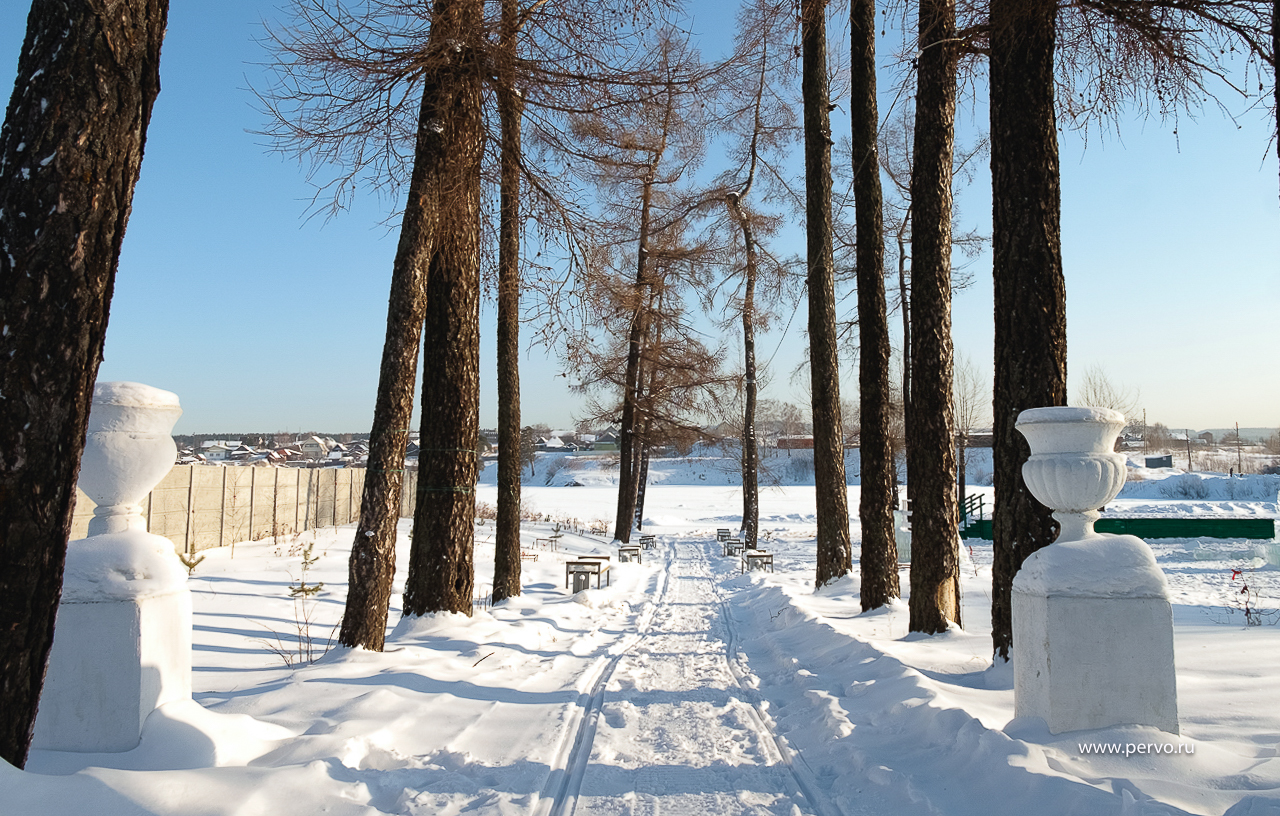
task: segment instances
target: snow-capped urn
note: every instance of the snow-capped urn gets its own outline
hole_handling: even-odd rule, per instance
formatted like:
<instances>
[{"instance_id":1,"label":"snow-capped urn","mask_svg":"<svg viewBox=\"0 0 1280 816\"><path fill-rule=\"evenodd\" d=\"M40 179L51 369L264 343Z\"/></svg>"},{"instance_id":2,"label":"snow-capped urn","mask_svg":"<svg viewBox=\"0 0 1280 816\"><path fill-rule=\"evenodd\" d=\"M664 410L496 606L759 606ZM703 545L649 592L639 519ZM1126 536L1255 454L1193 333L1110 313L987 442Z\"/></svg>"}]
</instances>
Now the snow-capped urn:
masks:
<instances>
[{"instance_id":1,"label":"snow-capped urn","mask_svg":"<svg viewBox=\"0 0 1280 816\"><path fill-rule=\"evenodd\" d=\"M126 382L100 382L95 385L78 485L97 505L88 528L89 536L147 529L140 503L173 466L177 449L170 433L182 413L177 394L138 383Z\"/></svg>"},{"instance_id":2,"label":"snow-capped urn","mask_svg":"<svg viewBox=\"0 0 1280 816\"><path fill-rule=\"evenodd\" d=\"M1137 537L1094 532L1098 509L1116 496L1125 482L1125 457L1113 452L1114 441L1124 422L1123 414L1106 408L1052 407L1022 411L1014 427L1027 438L1032 454L1023 467L1024 482L1035 498L1051 509L1062 530L1054 543L1027 556L1012 583L1012 611L1015 717L1042 717L1052 734L1122 725L1145 725L1178 734L1177 700L1171 604L1166 581L1148 545Z\"/></svg>"},{"instance_id":3,"label":"snow-capped urn","mask_svg":"<svg viewBox=\"0 0 1280 816\"><path fill-rule=\"evenodd\" d=\"M170 433L182 412L176 394L136 383L108 382L95 385L78 486L97 504L85 538L68 542L61 599L33 741L34 748L81 752L130 751L139 744L143 724L155 708L170 702L190 700L192 605L185 571L170 540L148 532L140 503L172 468L177 450Z\"/></svg>"},{"instance_id":4,"label":"snow-capped urn","mask_svg":"<svg viewBox=\"0 0 1280 816\"><path fill-rule=\"evenodd\" d=\"M1019 415L1015 427L1027 439L1032 453L1022 470L1025 483L1035 498L1053 511L1053 517L1062 525L1058 541L1080 540L1094 536L1094 523L1099 517L1098 509L1113 499L1124 485L1126 473L1125 456L1113 452L1115 440L1125 423L1123 415L1111 409L1087 407L1048 407L1025 410Z\"/></svg>"}]
</instances>

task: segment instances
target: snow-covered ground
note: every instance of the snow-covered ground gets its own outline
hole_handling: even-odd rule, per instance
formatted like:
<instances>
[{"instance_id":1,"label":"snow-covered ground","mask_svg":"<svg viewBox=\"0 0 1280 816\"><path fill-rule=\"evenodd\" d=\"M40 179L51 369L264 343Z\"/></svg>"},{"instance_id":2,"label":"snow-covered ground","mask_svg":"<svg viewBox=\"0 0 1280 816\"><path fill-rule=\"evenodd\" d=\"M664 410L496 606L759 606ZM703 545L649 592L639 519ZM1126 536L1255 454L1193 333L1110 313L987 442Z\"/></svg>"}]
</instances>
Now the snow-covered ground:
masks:
<instances>
[{"instance_id":1,"label":"snow-covered ground","mask_svg":"<svg viewBox=\"0 0 1280 816\"><path fill-rule=\"evenodd\" d=\"M248 543L210 552L190 581L195 600L194 703L165 706L148 721L140 748L124 754L33 753L25 773L0 762L0 814L559 814L1068 814L1280 814L1280 711L1273 684L1280 675L1280 579L1275 542L1192 539L1151 542L1174 597L1181 735L1135 726L1053 736L1039 723L1013 720L1012 671L990 665L990 543L964 541L964 627L931 638L907 633L906 603L862 615L856 575L814 592L814 488L802 484L766 489L761 496L762 525L777 571L742 574L737 558L724 558L714 532L740 521L740 490L698 465L657 463L647 500L645 531L658 537L642 564L613 564L608 586L572 595L565 589L564 560L576 554L609 552L608 535L565 530L554 552L543 543L555 520L577 519L579 530L611 517L615 493L603 471L573 487L525 487L526 511L548 519L526 525L525 594L495 608L402 621L396 607L385 653L333 648L313 662L299 661L297 635L306 633L320 656L342 612L351 529L321 530L289 541ZM1108 510L1279 517L1276 488L1254 476L1230 488L1208 479L1203 497L1174 499L1139 481ZM476 558L480 593L487 592L492 560L491 526L480 524ZM294 602L287 589L301 579L326 584L314 602ZM1245 598L1262 612L1262 626L1244 625ZM408 521L401 524L400 581L408 554ZM300 568L307 543L320 561L304 576ZM492 504L497 494L490 481L477 498ZM1091 754L1086 745L1115 746L1119 753Z\"/></svg>"}]
</instances>

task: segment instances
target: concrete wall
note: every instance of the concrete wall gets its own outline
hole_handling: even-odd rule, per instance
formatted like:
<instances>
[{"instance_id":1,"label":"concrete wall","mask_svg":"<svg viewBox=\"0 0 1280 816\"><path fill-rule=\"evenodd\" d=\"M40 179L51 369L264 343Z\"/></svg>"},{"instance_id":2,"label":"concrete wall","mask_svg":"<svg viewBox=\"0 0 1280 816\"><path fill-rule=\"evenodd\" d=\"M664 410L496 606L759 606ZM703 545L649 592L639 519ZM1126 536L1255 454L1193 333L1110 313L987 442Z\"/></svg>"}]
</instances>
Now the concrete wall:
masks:
<instances>
[{"instance_id":1,"label":"concrete wall","mask_svg":"<svg viewBox=\"0 0 1280 816\"><path fill-rule=\"evenodd\" d=\"M205 549L311 529L352 523L358 520L365 470L358 468L334 468L316 469L191 465L174 467L142 504L149 532L169 538L180 552L192 553ZM78 490L71 539L85 538L94 503ZM402 502L402 516L412 514L411 506ZM412 489L406 489L405 494L412 498Z\"/></svg>"}]
</instances>

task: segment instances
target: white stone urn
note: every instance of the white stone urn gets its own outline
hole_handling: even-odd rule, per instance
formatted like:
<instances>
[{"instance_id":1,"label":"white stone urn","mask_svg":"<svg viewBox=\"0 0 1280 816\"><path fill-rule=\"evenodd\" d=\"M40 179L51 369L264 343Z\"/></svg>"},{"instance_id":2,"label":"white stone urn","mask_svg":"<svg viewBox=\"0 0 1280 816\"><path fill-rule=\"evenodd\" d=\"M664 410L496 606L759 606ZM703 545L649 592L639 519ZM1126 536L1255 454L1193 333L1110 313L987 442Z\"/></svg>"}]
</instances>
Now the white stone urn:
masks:
<instances>
[{"instance_id":1,"label":"white stone urn","mask_svg":"<svg viewBox=\"0 0 1280 816\"><path fill-rule=\"evenodd\" d=\"M1113 452L1115 439L1125 424L1123 414L1106 408L1048 407L1022 411L1014 427L1028 440L1032 454L1022 469L1024 480L1033 497L1054 511L1053 516L1061 526L1060 541L1077 540L1094 535L1093 524L1099 517L1098 509L1113 499L1124 485L1126 474L1125 456Z\"/></svg>"},{"instance_id":2,"label":"white stone urn","mask_svg":"<svg viewBox=\"0 0 1280 816\"><path fill-rule=\"evenodd\" d=\"M1123 414L1102 408L1052 407L1022 411L1015 426L1028 440L1032 454L1022 468L1025 484L1035 498L1051 509L1062 530L1054 543L1027 556L1014 579L1012 593L1016 717L1042 717L1053 734L1128 724L1149 725L1171 733L1178 733L1171 605L1166 580L1147 544L1136 536L1096 533L1097 509L1116 497L1125 482L1125 457L1113 452L1114 440L1124 424Z\"/></svg>"},{"instance_id":3,"label":"white stone urn","mask_svg":"<svg viewBox=\"0 0 1280 816\"><path fill-rule=\"evenodd\" d=\"M87 538L68 543L62 595L32 747L37 749L71 751L126 751L138 746L144 721L155 708L169 701L191 699L191 597L186 585L187 573L169 539L148 533L140 502L174 465L176 447L169 433L182 412L175 394L136 383L106 382L95 386L79 482L80 488L97 503Z\"/></svg>"},{"instance_id":4,"label":"white stone urn","mask_svg":"<svg viewBox=\"0 0 1280 816\"><path fill-rule=\"evenodd\" d=\"M177 450L170 433L182 412L177 395L142 384L127 382L96 383L81 464L79 487L97 504L88 529L89 535L146 529L140 504L149 492L173 467Z\"/></svg>"}]
</instances>

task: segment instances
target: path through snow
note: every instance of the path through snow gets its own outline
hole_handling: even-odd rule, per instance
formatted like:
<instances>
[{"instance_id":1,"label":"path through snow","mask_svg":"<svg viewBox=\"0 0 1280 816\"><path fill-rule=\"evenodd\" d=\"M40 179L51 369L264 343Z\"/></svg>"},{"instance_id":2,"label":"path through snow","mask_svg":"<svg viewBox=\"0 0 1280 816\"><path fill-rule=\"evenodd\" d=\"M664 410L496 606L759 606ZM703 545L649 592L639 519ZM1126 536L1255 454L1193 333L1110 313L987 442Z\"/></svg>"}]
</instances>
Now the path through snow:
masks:
<instances>
[{"instance_id":1,"label":"path through snow","mask_svg":"<svg viewBox=\"0 0 1280 816\"><path fill-rule=\"evenodd\" d=\"M666 562L662 589L651 624L631 649L620 655L605 679L604 694L588 723L589 759L579 756L571 787L563 801L563 813L618 814L811 814L816 812L752 701L754 683L741 677L742 667L729 659L734 638L731 620L725 615L717 572L724 572L726 563L708 559L709 542L682 540L661 545Z\"/></svg>"}]
</instances>

